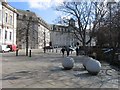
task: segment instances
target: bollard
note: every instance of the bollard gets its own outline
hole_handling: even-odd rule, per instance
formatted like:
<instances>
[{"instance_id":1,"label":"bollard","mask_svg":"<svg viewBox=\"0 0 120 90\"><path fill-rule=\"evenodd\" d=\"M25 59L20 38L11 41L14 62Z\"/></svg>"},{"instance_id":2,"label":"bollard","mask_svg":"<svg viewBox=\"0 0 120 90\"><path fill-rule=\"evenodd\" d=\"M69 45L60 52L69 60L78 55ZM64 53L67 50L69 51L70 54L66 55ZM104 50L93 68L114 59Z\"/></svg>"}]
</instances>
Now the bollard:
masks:
<instances>
[{"instance_id":1,"label":"bollard","mask_svg":"<svg viewBox=\"0 0 120 90\"><path fill-rule=\"evenodd\" d=\"M120 55L118 55L118 59L120 62Z\"/></svg>"},{"instance_id":2,"label":"bollard","mask_svg":"<svg viewBox=\"0 0 120 90\"><path fill-rule=\"evenodd\" d=\"M57 54L57 50L56 48L56 52Z\"/></svg>"},{"instance_id":3,"label":"bollard","mask_svg":"<svg viewBox=\"0 0 120 90\"><path fill-rule=\"evenodd\" d=\"M74 63L75 63L73 58L67 57L68 58L64 58L64 60L62 62L62 66L63 66L65 70L69 70L73 68L74 67Z\"/></svg>"},{"instance_id":4,"label":"bollard","mask_svg":"<svg viewBox=\"0 0 120 90\"><path fill-rule=\"evenodd\" d=\"M46 53L46 49L44 47L44 53Z\"/></svg>"},{"instance_id":5,"label":"bollard","mask_svg":"<svg viewBox=\"0 0 120 90\"><path fill-rule=\"evenodd\" d=\"M18 56L18 50L16 50L16 56Z\"/></svg>"},{"instance_id":6,"label":"bollard","mask_svg":"<svg viewBox=\"0 0 120 90\"><path fill-rule=\"evenodd\" d=\"M29 57L31 57L31 50L29 50Z\"/></svg>"},{"instance_id":7,"label":"bollard","mask_svg":"<svg viewBox=\"0 0 120 90\"><path fill-rule=\"evenodd\" d=\"M52 49L52 52L54 52L54 49Z\"/></svg>"}]
</instances>

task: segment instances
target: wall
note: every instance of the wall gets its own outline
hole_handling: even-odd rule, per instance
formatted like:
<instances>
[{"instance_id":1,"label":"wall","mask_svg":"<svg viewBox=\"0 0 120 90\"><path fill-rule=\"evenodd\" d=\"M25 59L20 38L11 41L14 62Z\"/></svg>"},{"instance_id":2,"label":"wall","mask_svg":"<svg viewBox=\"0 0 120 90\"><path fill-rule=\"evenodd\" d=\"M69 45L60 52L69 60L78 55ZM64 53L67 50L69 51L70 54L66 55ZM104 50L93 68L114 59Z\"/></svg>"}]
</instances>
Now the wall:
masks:
<instances>
[{"instance_id":1,"label":"wall","mask_svg":"<svg viewBox=\"0 0 120 90\"><path fill-rule=\"evenodd\" d=\"M2 4L2 20L3 18L2 22L3 26L2 31L2 44L7 44L8 46L8 44L12 45L16 45L16 12L13 11L16 9L14 9L6 3L7 4ZM5 40L5 31L7 31L7 37ZM11 40L10 37L10 31L11 33ZM6 20L6 16L7 18L7 23ZM7 17L6 15L7 12Z\"/></svg>"},{"instance_id":2,"label":"wall","mask_svg":"<svg viewBox=\"0 0 120 90\"><path fill-rule=\"evenodd\" d=\"M0 1L0 44L2 44L2 3Z\"/></svg>"},{"instance_id":3,"label":"wall","mask_svg":"<svg viewBox=\"0 0 120 90\"><path fill-rule=\"evenodd\" d=\"M52 44L52 46L56 47L56 46L60 47L58 46L75 46L76 42L77 42L75 38L73 33L67 31L71 30L70 29L70 28L65 26L61 26L59 25L58 27L56 24L54 28L52 28L50 36L51 38L50 37ZM52 25L52 27L53 27L53 26Z\"/></svg>"},{"instance_id":4,"label":"wall","mask_svg":"<svg viewBox=\"0 0 120 90\"><path fill-rule=\"evenodd\" d=\"M38 42L39 46L38 46L41 50L44 46L44 42L45 42L45 46L49 46L50 38L50 31L49 27L46 27L39 23L38 36ZM45 31L45 35L44 33ZM45 37L45 41L44 39Z\"/></svg>"}]
</instances>

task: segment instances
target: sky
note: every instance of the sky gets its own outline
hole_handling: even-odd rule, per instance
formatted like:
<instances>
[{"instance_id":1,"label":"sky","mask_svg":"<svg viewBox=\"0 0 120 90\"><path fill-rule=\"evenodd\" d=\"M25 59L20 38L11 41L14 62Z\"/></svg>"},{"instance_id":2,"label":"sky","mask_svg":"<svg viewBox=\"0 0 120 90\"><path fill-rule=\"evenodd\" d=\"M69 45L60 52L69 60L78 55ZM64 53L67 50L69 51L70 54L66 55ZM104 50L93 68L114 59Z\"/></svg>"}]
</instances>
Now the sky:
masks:
<instances>
[{"instance_id":1,"label":"sky","mask_svg":"<svg viewBox=\"0 0 120 90\"><path fill-rule=\"evenodd\" d=\"M23 0L19 1L21 0L14 1L16 0L7 0L8 3L13 7L17 9L28 10L32 11L33 12L34 12L39 16L45 21L49 24L53 24L57 22L56 20L60 14L61 13L57 11L52 7L60 5L63 0L58 1L60 0L33 0L35 1L31 0L27 0L21 1Z\"/></svg>"},{"instance_id":2,"label":"sky","mask_svg":"<svg viewBox=\"0 0 120 90\"><path fill-rule=\"evenodd\" d=\"M57 24L57 19L59 16L62 17L67 17L63 15L63 13L57 11L52 7L56 7L62 4L62 2L67 1L74 1L72 0L7 0L8 3L13 7L17 9L28 10L32 11L33 12L34 12L39 16L45 21L49 24ZM81 1L86 1L84 0L74 0L78 2ZM96 0L98 1L106 1L104 0ZM106 0L109 1L113 1L111 0ZM95 1L95 0L91 0L94 1ZM88 1L90 0L86 0Z\"/></svg>"}]
</instances>

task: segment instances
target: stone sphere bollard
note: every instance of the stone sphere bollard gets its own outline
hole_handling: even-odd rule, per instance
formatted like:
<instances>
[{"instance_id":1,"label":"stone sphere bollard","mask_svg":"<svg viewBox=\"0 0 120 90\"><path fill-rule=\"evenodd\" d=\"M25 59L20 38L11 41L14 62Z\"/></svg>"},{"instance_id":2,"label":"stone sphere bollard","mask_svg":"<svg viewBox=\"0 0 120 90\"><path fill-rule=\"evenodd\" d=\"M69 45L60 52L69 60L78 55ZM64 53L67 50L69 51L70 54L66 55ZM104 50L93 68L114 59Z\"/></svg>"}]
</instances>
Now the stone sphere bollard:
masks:
<instances>
[{"instance_id":1,"label":"stone sphere bollard","mask_svg":"<svg viewBox=\"0 0 120 90\"><path fill-rule=\"evenodd\" d=\"M101 67L101 63L98 61L94 59L91 59L87 61L86 65L86 69L90 74L97 75L100 71Z\"/></svg>"},{"instance_id":2,"label":"stone sphere bollard","mask_svg":"<svg viewBox=\"0 0 120 90\"><path fill-rule=\"evenodd\" d=\"M94 59L90 57L83 56L82 60L83 58L83 63L82 63L85 69L86 69L86 64L88 61L89 60Z\"/></svg>"},{"instance_id":3,"label":"stone sphere bollard","mask_svg":"<svg viewBox=\"0 0 120 90\"><path fill-rule=\"evenodd\" d=\"M68 57L64 58L64 60L62 62L62 66L65 68L63 69L69 70L73 68L74 64L74 59L69 57Z\"/></svg>"}]
</instances>

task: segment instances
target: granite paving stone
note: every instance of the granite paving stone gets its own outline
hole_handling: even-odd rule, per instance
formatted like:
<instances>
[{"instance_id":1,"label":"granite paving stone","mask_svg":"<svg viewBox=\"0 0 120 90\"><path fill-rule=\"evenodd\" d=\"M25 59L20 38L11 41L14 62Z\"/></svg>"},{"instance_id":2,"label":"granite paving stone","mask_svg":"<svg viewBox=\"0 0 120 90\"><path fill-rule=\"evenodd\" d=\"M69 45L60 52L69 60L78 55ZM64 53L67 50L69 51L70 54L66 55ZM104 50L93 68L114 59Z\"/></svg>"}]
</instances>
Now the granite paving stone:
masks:
<instances>
[{"instance_id":1,"label":"granite paving stone","mask_svg":"<svg viewBox=\"0 0 120 90\"><path fill-rule=\"evenodd\" d=\"M75 56L75 54L70 55L70 57L74 58L75 62L75 64L72 70L64 70L64 68L62 66L62 60L64 59L60 53L51 52L43 53L42 51L38 50L32 50L32 57L25 56L25 52L21 50L19 53L19 56L15 56L15 52L3 53L0 53L1 54L2 54L2 59L0 62L2 62L2 79L1 77L2 83L2 87L5 88L118 88L119 84L119 77L118 79L119 73L119 69L113 66L112 66L105 62L101 62L102 66L102 67L98 75L92 75L87 72L84 68L82 64L83 60L82 58L84 57L83 55L79 56Z\"/></svg>"}]
</instances>

